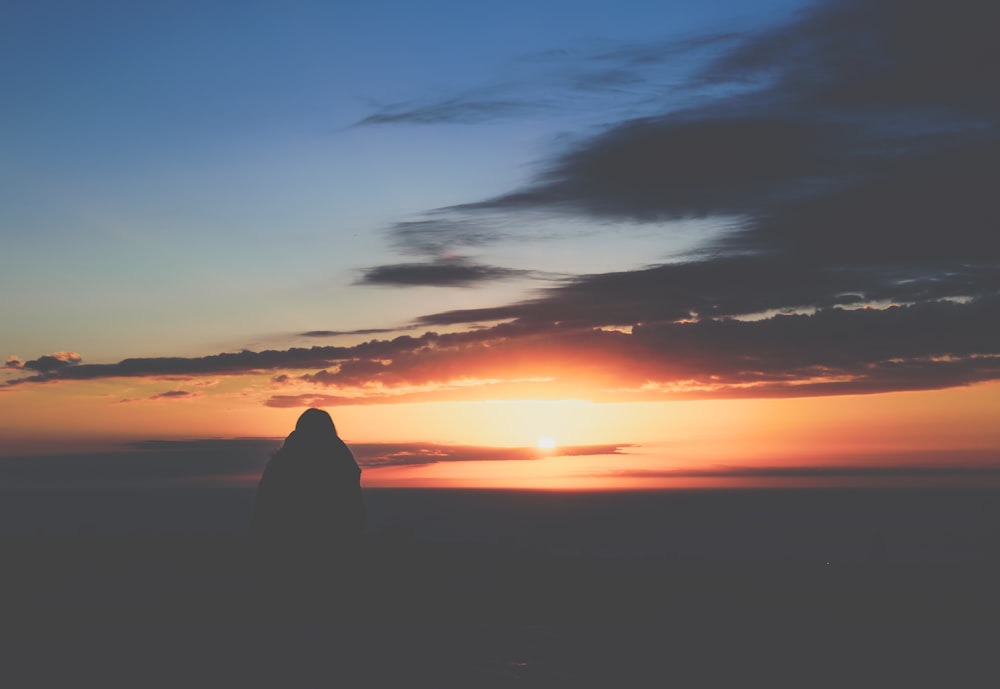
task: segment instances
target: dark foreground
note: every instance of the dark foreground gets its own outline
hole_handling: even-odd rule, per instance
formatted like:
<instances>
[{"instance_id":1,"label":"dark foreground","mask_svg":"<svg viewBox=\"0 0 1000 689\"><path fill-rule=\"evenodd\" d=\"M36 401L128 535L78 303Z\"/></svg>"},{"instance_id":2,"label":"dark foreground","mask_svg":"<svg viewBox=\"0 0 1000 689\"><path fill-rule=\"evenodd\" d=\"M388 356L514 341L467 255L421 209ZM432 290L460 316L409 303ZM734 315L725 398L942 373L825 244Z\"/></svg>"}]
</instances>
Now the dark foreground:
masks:
<instances>
[{"instance_id":1,"label":"dark foreground","mask_svg":"<svg viewBox=\"0 0 1000 689\"><path fill-rule=\"evenodd\" d=\"M376 525L354 564L342 563L331 576L313 577L262 561L242 534L11 535L4 538L0 627L4 686L233 686L543 687L786 686L996 686L1000 676L1000 560L994 543L996 502L984 493L959 494L949 503L952 522L919 523L912 492L878 521L872 514L852 525L816 516L841 509L843 496L821 509L801 495L778 499L708 496L689 504L675 516L703 516L708 522L663 525L664 531L700 534L704 548L654 552L538 547L530 537L480 541L432 538L401 526ZM727 528L713 527L709 514L724 508ZM807 530L794 529L796 510ZM554 508L522 505L528 512Z\"/></svg>"}]
</instances>

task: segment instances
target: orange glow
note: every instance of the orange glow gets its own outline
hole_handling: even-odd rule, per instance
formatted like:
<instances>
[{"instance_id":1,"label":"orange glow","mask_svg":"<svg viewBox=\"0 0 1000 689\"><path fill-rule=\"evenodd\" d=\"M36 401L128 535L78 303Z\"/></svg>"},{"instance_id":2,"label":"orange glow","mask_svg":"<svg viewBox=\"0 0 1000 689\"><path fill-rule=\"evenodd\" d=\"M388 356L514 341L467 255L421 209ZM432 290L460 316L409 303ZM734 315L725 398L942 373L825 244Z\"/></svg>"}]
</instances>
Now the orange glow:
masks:
<instances>
[{"instance_id":1,"label":"orange glow","mask_svg":"<svg viewBox=\"0 0 1000 689\"><path fill-rule=\"evenodd\" d=\"M544 436L539 438L536 442L536 446L541 450L551 450L557 447L557 443L552 437Z\"/></svg>"},{"instance_id":2,"label":"orange glow","mask_svg":"<svg viewBox=\"0 0 1000 689\"><path fill-rule=\"evenodd\" d=\"M753 466L890 465L911 462L910 453L1000 450L1000 424L996 424L996 410L1000 408L1000 384L995 383L948 390L834 397L605 403L580 400L519 400L327 406L347 443L436 443L483 446L539 448L542 458L530 461L456 462L365 470L365 484L372 486L506 487L563 489L680 487L700 480L656 474L664 471ZM167 380L111 380L16 387L0 392L5 412L0 418L3 453L77 451L144 439L264 437L280 439L290 432L302 408L272 408L263 404L273 391L268 375L221 378L217 381ZM625 454L575 457L545 456L546 437L560 445L618 445ZM162 396L171 389L191 394Z\"/></svg>"}]
</instances>

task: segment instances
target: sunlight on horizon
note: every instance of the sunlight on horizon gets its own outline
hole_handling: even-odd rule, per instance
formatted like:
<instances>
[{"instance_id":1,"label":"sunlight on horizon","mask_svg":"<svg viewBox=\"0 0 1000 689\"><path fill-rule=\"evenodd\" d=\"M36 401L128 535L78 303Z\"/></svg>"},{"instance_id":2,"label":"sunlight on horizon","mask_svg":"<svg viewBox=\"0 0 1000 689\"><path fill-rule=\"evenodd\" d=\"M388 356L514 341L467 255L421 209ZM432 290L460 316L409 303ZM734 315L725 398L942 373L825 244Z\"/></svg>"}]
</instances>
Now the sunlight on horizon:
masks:
<instances>
[{"instance_id":1,"label":"sunlight on horizon","mask_svg":"<svg viewBox=\"0 0 1000 689\"><path fill-rule=\"evenodd\" d=\"M841 458L860 457L877 464L892 464L911 452L997 448L1000 430L992 421L1000 398L1000 383L942 390L832 397L641 402L593 402L580 399L428 402L400 404L326 406L347 445L374 443L404 444L417 448L427 445L533 449L538 459L519 461L442 461L432 465L365 468L365 483L372 486L471 487L578 489L681 486L695 480L661 476L659 472L718 466L819 466ZM263 377L231 377L182 397L155 397L166 389L179 389L179 381L98 381L19 389L19 405L12 405L3 419L6 454L99 451L131 442L156 439L273 438L276 445L290 433L304 407L275 408L263 406L257 391ZM593 447L595 454L565 452L569 449ZM50 425L54 413L62 420L57 434Z\"/></svg>"},{"instance_id":2,"label":"sunlight on horizon","mask_svg":"<svg viewBox=\"0 0 1000 689\"><path fill-rule=\"evenodd\" d=\"M557 443L555 439L551 437L547 436L543 436L536 441L536 445L538 449L543 450L551 450L557 448Z\"/></svg>"}]
</instances>

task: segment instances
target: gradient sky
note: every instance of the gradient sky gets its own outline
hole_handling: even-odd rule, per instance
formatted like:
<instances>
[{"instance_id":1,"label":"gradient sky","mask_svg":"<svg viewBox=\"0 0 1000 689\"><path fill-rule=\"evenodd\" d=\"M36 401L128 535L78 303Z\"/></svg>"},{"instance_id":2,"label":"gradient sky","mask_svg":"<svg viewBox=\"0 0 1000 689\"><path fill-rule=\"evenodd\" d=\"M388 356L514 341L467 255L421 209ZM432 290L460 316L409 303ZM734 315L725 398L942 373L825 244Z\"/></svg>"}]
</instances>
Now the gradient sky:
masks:
<instances>
[{"instance_id":1,"label":"gradient sky","mask_svg":"<svg viewBox=\"0 0 1000 689\"><path fill-rule=\"evenodd\" d=\"M184 442L285 436L302 408L322 405L358 450L370 485L670 486L715 476L832 482L854 477L984 480L1000 469L1000 218L994 198L1000 155L1000 95L993 83L1000 54L986 3L858 2L652 2L86 3L13 0L0 7L0 356L0 432L6 456L128 447L130 453L165 451L150 441ZM560 446L504 462L491 448L530 448L547 436Z\"/></svg>"}]
</instances>

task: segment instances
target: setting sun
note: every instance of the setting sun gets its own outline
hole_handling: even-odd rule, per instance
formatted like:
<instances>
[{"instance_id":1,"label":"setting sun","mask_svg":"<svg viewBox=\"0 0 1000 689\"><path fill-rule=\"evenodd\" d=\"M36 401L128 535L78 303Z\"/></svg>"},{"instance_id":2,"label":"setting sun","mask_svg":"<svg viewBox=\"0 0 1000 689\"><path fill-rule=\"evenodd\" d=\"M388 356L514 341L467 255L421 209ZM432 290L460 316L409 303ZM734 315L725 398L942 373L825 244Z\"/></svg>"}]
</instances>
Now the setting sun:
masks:
<instances>
[{"instance_id":1,"label":"setting sun","mask_svg":"<svg viewBox=\"0 0 1000 689\"><path fill-rule=\"evenodd\" d=\"M539 449L544 450L551 450L555 448L557 444L554 438L546 436L538 438L536 444Z\"/></svg>"}]
</instances>

